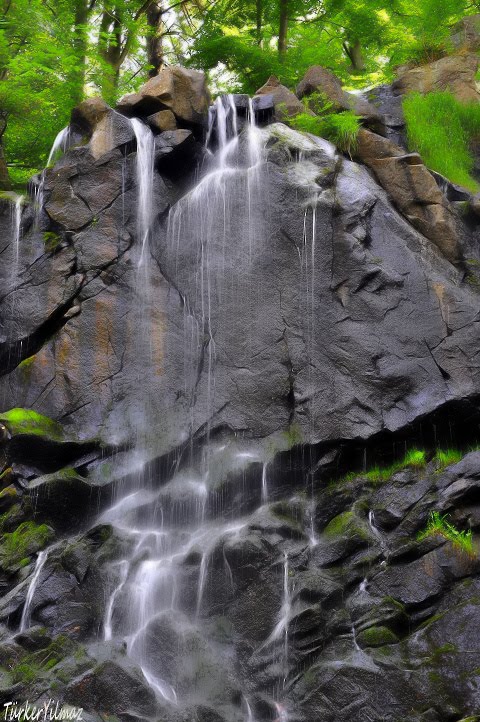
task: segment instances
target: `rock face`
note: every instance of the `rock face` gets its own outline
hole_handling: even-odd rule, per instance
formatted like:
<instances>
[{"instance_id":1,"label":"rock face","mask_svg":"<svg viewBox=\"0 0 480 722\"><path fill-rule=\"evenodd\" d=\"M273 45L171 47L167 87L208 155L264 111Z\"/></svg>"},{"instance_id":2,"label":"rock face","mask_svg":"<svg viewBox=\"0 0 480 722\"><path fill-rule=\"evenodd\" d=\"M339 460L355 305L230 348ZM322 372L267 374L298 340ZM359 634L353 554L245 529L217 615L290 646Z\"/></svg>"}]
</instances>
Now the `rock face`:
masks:
<instances>
[{"instance_id":1,"label":"rock face","mask_svg":"<svg viewBox=\"0 0 480 722\"><path fill-rule=\"evenodd\" d=\"M344 158L331 143L275 123L245 130L222 145L219 129L209 134L209 151L198 141L203 115L203 80L181 72L190 89L178 98L176 69L122 106L124 113L140 112L143 126L120 116L107 141L104 124L117 116L97 98L78 108L72 117L88 143L72 148L37 180L45 202L40 214L28 209L14 227L8 201L0 200L0 535L0 695L4 700L54 698L84 708L88 721L154 719L170 722L298 721L444 722L478 714L479 503L480 452L436 454L436 446L477 443L480 414L478 227L473 212L452 236L447 205L418 157L363 129L359 141L363 164ZM299 100L271 79L254 107L263 121L287 99L292 113ZM217 114L234 133L234 108L249 108L241 96L217 103ZM450 526L428 530L434 512L448 516ZM402 458L411 442L426 448ZM138 208L148 215L147 234ZM177 128L163 130L173 115Z\"/></svg>"},{"instance_id":2,"label":"rock face","mask_svg":"<svg viewBox=\"0 0 480 722\"><path fill-rule=\"evenodd\" d=\"M475 102L480 99L480 95L476 87L475 78L479 63L477 55L470 53L462 53L457 55L448 56L426 65L408 69L404 72L394 81L393 86L394 91L401 95L411 92L419 92L423 94L438 91L448 91L454 94L457 99L462 102Z\"/></svg>"},{"instance_id":3,"label":"rock face","mask_svg":"<svg viewBox=\"0 0 480 722\"><path fill-rule=\"evenodd\" d=\"M451 40L454 46L457 50L470 52L474 53L480 49L480 13L464 17L458 24L453 27L451 34Z\"/></svg>"}]
</instances>

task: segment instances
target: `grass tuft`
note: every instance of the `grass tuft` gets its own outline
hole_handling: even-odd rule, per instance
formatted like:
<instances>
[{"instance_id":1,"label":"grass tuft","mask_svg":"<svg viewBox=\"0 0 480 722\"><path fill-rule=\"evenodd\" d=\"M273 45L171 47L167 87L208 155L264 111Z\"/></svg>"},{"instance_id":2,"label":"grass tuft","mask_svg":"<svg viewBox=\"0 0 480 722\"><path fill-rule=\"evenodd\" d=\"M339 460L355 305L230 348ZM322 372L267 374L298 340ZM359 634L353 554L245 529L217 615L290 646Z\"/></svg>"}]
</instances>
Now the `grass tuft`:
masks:
<instances>
[{"instance_id":1,"label":"grass tuft","mask_svg":"<svg viewBox=\"0 0 480 722\"><path fill-rule=\"evenodd\" d=\"M442 515L438 512L431 512L426 529L417 536L419 542L431 536L441 536L451 542L455 548L473 558L476 556L473 541L472 530L459 531L448 519L448 515Z\"/></svg>"},{"instance_id":2,"label":"grass tuft","mask_svg":"<svg viewBox=\"0 0 480 722\"><path fill-rule=\"evenodd\" d=\"M425 95L414 93L407 95L403 101L403 107L407 129L407 137L410 150L419 152L428 168L440 173L453 182L475 192L479 190L480 186L472 176L474 165L474 159L470 149L471 142L480 137L480 104L476 103L461 104L450 92L436 92Z\"/></svg>"},{"instance_id":3,"label":"grass tuft","mask_svg":"<svg viewBox=\"0 0 480 722\"><path fill-rule=\"evenodd\" d=\"M309 112L300 113L288 120L294 129L324 138L335 144L339 150L351 156L356 149L358 132L361 126L360 118L352 111L332 112L333 103L320 93L314 93L307 97L308 107L317 114L312 116Z\"/></svg>"},{"instance_id":4,"label":"grass tuft","mask_svg":"<svg viewBox=\"0 0 480 722\"><path fill-rule=\"evenodd\" d=\"M460 462L463 457L462 452L456 449L451 448L444 450L437 450L435 455L434 460L437 466L437 470L440 471L449 466Z\"/></svg>"},{"instance_id":5,"label":"grass tuft","mask_svg":"<svg viewBox=\"0 0 480 722\"><path fill-rule=\"evenodd\" d=\"M404 457L398 461L386 467L375 466L365 472L351 472L341 479L341 481L351 481L360 477L366 479L375 484L383 482L388 480L397 472L408 467L418 469L426 467L426 454L424 450L416 449L412 449L406 453Z\"/></svg>"}]
</instances>

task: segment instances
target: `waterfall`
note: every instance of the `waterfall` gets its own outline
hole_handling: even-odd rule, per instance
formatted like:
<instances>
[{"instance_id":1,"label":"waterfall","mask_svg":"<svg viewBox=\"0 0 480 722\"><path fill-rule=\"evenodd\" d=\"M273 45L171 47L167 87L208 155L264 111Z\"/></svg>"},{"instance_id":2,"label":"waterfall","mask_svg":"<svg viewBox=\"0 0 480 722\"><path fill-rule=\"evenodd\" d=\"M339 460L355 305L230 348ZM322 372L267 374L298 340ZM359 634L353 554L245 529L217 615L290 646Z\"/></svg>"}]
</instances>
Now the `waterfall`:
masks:
<instances>
[{"instance_id":1,"label":"waterfall","mask_svg":"<svg viewBox=\"0 0 480 722\"><path fill-rule=\"evenodd\" d=\"M184 369L187 396L193 401L197 392L197 370L200 364L206 369L207 382L205 392L205 420L208 437L210 419L215 412L216 402L215 370L217 353L215 337L215 326L228 327L227 316L232 305L247 304L253 318L260 289L251 287L249 269L253 260L255 247L265 242L266 208L262 178L264 155L262 131L256 126L252 105L243 131L232 95L218 97L210 114L210 124L207 136L207 147L216 149L211 154L209 170L194 188L173 207L168 218L167 243L171 254L176 260L176 271L180 277L191 277L188 286L196 290L185 302L184 330L185 334ZM196 265L192 267L184 264L182 240L186 237L194 238L197 246ZM251 346L250 330L246 329L245 353L249 353ZM234 233L241 240L234 248L229 247L229 240Z\"/></svg>"},{"instance_id":2,"label":"waterfall","mask_svg":"<svg viewBox=\"0 0 480 722\"><path fill-rule=\"evenodd\" d=\"M51 167L58 159L60 155L68 150L71 138L71 130L69 125L60 131L56 136L50 150L45 168L41 174L39 183L34 189L33 193L34 221L35 228L38 228L41 213L44 203L44 194L46 174L47 169Z\"/></svg>"},{"instance_id":3,"label":"waterfall","mask_svg":"<svg viewBox=\"0 0 480 722\"><path fill-rule=\"evenodd\" d=\"M149 127L137 118L132 118L131 122L137 143L136 162L136 177L138 193L137 230L138 238L141 242L141 251L139 261L139 267L146 262L146 254L148 250L148 244L152 221L153 209L154 150L154 137Z\"/></svg>"},{"instance_id":4,"label":"waterfall","mask_svg":"<svg viewBox=\"0 0 480 722\"><path fill-rule=\"evenodd\" d=\"M163 659L162 631L166 625L171 635L178 633L178 646L187 635L205 636L205 615L216 593L211 584L213 574L223 593L233 597L237 588L225 549L239 537L247 523L241 518L233 522L225 517L221 498L210 504L216 465L224 454L223 479L229 464L235 469L254 460L262 462L261 503L268 503L266 455L241 444L214 445L209 436L209 422L215 410L215 314L226 313L228 303L250 303L253 317L258 289L250 289L247 271L265 234L265 205L263 201L262 175L264 166L263 134L256 126L251 102L245 120L238 117L233 96L218 97L212 109L206 143L209 148L209 164L203 178L171 208L166 229L166 243L178 264L178 274L192 274L193 297L183 298L185 347L184 356L185 390L193 409L199 367L205 370L205 424L207 440L201 456L176 472L168 481L138 475L130 489L98 521L113 524L130 543L130 551L119 561L112 562L110 588L104 611L103 635L105 640L123 639L129 655L142 670L147 681L160 699L173 705L186 703L184 686L172 666ZM148 358L148 343L142 319L156 299L148 279L149 250L153 216L154 144L151 130L138 119L131 120L137 141L136 173L138 198L137 239L140 247L137 280L138 316L136 346ZM288 626L291 603L288 575L288 556L284 556L283 599L279 622L271 636L282 645L281 660L284 679L288 668ZM186 233L198 244L194 267L186 268L181 254ZM225 253L233 223L237 231L239 222L242 226L241 242L232 258ZM150 426L148 392L141 409L140 425ZM246 698L244 704L249 722L253 722L253 712ZM142 456L141 444L137 441L138 455Z\"/></svg>"},{"instance_id":5,"label":"waterfall","mask_svg":"<svg viewBox=\"0 0 480 722\"><path fill-rule=\"evenodd\" d=\"M41 573L48 557L48 550L43 550L38 555L34 572L27 594L26 599L21 618L19 631L22 632L29 628L31 620L31 608L34 597L39 581Z\"/></svg>"}]
</instances>

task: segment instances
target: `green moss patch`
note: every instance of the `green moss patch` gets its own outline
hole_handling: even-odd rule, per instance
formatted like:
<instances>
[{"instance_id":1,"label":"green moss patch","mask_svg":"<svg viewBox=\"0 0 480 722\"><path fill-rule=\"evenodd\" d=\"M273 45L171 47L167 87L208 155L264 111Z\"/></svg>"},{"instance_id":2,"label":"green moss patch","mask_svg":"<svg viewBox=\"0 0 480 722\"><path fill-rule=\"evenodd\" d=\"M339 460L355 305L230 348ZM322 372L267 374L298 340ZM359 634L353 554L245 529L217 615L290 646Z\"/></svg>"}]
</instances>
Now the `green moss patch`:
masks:
<instances>
[{"instance_id":1,"label":"green moss patch","mask_svg":"<svg viewBox=\"0 0 480 722\"><path fill-rule=\"evenodd\" d=\"M365 647L379 647L390 644L394 644L399 641L398 637L387 627L383 626L373 626L357 634L357 641L360 646Z\"/></svg>"},{"instance_id":2,"label":"green moss patch","mask_svg":"<svg viewBox=\"0 0 480 722\"><path fill-rule=\"evenodd\" d=\"M0 565L5 569L10 570L19 566L21 562L29 556L42 549L52 540L54 533L52 529L45 524L38 525L31 521L27 521L20 524L15 531L3 535L0 544Z\"/></svg>"},{"instance_id":3,"label":"green moss patch","mask_svg":"<svg viewBox=\"0 0 480 722\"><path fill-rule=\"evenodd\" d=\"M0 413L0 422L6 425L12 435L31 435L40 436L55 441L60 442L64 440L64 432L62 426L53 420L30 409L16 408Z\"/></svg>"}]
</instances>

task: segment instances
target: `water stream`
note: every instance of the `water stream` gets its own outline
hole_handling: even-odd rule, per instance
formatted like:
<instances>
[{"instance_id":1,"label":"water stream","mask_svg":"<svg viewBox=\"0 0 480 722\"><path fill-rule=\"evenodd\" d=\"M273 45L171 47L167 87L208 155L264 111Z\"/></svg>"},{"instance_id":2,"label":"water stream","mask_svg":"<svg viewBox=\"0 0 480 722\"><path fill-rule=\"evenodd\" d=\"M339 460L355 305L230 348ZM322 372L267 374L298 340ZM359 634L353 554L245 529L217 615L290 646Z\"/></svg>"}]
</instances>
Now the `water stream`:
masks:
<instances>
[{"instance_id":1,"label":"water stream","mask_svg":"<svg viewBox=\"0 0 480 722\"><path fill-rule=\"evenodd\" d=\"M48 558L49 550L44 550L39 552L36 562L35 569L28 590L25 603L22 614L19 629L21 633L30 627L32 603L39 582L42 571Z\"/></svg>"}]
</instances>

